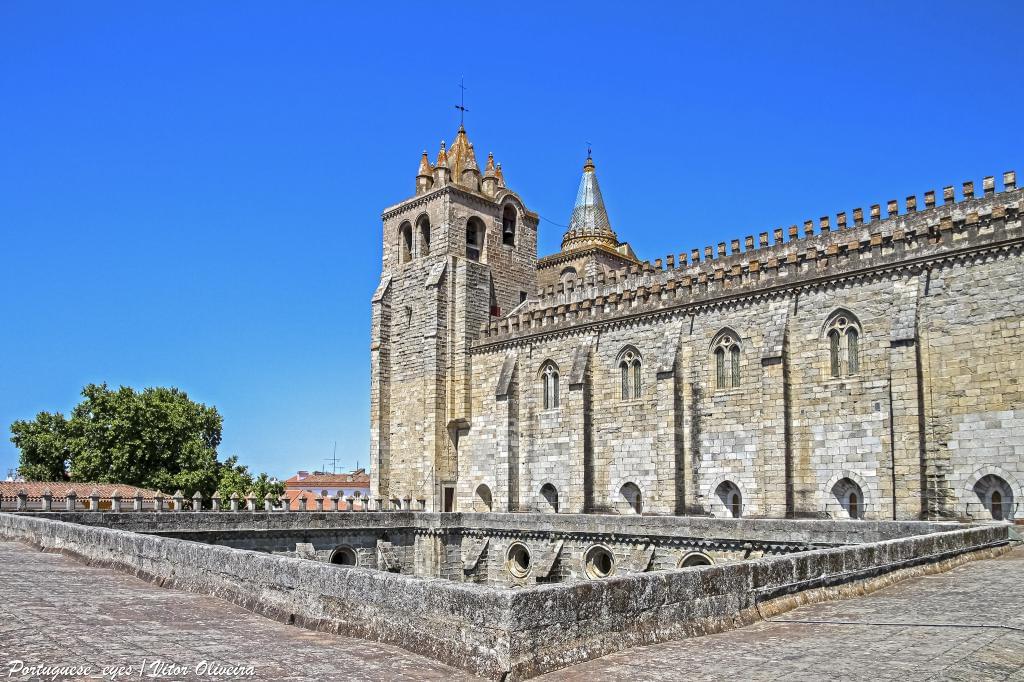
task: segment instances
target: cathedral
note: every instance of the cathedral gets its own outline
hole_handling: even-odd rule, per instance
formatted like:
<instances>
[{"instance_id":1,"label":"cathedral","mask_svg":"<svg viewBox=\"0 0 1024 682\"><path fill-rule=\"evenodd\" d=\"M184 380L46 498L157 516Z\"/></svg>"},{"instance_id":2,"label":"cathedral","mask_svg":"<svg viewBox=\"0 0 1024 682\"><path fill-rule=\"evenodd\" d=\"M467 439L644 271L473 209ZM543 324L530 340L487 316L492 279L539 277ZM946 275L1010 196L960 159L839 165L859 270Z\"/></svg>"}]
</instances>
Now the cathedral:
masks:
<instances>
[{"instance_id":1,"label":"cathedral","mask_svg":"<svg viewBox=\"0 0 1024 682\"><path fill-rule=\"evenodd\" d=\"M371 495L386 507L440 511L654 514L768 518L911 519L1006 519L1021 515L1024 475L1024 234L1015 172L984 178L979 193L972 182L926 194L854 211L644 261L616 234L604 204L593 158L587 158L560 252L537 257L538 217L506 183L501 165L489 154L483 168L462 125L448 148L443 142L434 162L423 152L412 196L384 210L382 276L372 299L371 388Z\"/></svg>"}]
</instances>

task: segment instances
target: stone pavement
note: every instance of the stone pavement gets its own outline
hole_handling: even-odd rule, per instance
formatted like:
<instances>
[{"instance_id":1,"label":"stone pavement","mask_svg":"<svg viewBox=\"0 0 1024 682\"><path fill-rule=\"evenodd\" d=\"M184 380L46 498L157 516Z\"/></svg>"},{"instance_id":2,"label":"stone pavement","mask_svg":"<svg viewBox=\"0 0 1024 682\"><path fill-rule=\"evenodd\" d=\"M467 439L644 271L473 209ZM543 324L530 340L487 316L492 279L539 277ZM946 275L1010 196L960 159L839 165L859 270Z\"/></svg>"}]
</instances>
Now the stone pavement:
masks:
<instances>
[{"instance_id":1,"label":"stone pavement","mask_svg":"<svg viewBox=\"0 0 1024 682\"><path fill-rule=\"evenodd\" d=\"M845 680L880 681L954 680L976 682L990 680L1024 680L1024 546L996 559L970 562L945 573L910 579L861 598L804 606L751 626L714 635L631 649L535 679L564 681L627 680L634 682L652 680ZM1011 628L978 627L999 625Z\"/></svg>"},{"instance_id":2,"label":"stone pavement","mask_svg":"<svg viewBox=\"0 0 1024 682\"><path fill-rule=\"evenodd\" d=\"M188 666L185 673L165 669L164 680L199 679L194 670L202 660L223 665L254 666L253 679L292 680L325 679L471 679L466 673L389 645L304 630L272 621L210 597L160 588L111 570L88 567L60 555L40 553L17 543L0 542L0 605L0 679L100 679L103 666L133 666L131 673L118 679L139 678L138 667L146 661L144 675L154 671L153 661ZM741 630L625 651L544 676L541 680L738 680L1024 680L1024 547L997 559L969 563L946 573L909 580L862 598L806 606ZM10 660L34 664L92 666L89 675L9 675Z\"/></svg>"},{"instance_id":3,"label":"stone pavement","mask_svg":"<svg viewBox=\"0 0 1024 682\"><path fill-rule=\"evenodd\" d=\"M469 674L390 645L306 630L267 619L213 597L165 589L112 570L86 566L67 557L39 552L21 544L0 541L0 679L9 679L9 661L21 660L28 664L91 666L91 675L58 675L56 679L101 679L104 666L135 666L131 674L118 679L138 679L140 664L147 662L142 677L154 671L153 661L190 666L188 673L167 669L163 680L226 678L195 675L196 667L202 660L223 665L254 666L254 676L233 679L283 680L392 680L397 679L444 680L473 679ZM51 679L51 675L27 676L11 675L12 680Z\"/></svg>"}]
</instances>

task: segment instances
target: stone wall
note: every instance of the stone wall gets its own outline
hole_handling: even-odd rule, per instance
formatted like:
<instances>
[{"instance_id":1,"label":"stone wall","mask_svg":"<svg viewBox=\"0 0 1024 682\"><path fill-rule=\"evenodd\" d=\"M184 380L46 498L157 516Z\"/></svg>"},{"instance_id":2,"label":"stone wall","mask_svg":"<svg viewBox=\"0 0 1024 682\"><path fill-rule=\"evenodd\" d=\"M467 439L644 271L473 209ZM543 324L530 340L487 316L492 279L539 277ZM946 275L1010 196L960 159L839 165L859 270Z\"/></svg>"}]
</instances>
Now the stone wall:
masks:
<instances>
[{"instance_id":1,"label":"stone wall","mask_svg":"<svg viewBox=\"0 0 1024 682\"><path fill-rule=\"evenodd\" d=\"M742 516L888 519L990 518L990 501L1000 499L1009 518L1024 500L1024 364L1019 360L1024 331L1022 192L1007 173L1003 193L987 178L983 197L967 186L959 203L949 187L943 203L901 213L892 201L885 220L875 210L871 221L837 219L837 230L823 217L817 234L812 223L769 246L766 233L757 248L721 245L689 260L644 265L547 289L540 300L518 314L491 321L473 347L471 408L459 439L458 509L482 509L474 492L485 484L499 509L553 510L540 491L547 484L558 490L559 511L634 513L635 490L639 490L643 513L732 515L725 490L739 491ZM737 383L719 387L713 346L728 333L739 346ZM623 398L619 363L629 349L642 359L642 393ZM542 367L553 362L560 372L559 407L543 409ZM835 376L829 332L841 323L843 332ZM848 329L857 330L853 366L849 357Z\"/></svg>"},{"instance_id":2,"label":"stone wall","mask_svg":"<svg viewBox=\"0 0 1024 682\"><path fill-rule=\"evenodd\" d=\"M760 604L769 609L781 598L823 599L834 593L820 591L916 566L928 565L1007 544L1006 525L967 528L717 566L638 573L602 580L510 590L354 568L344 569L329 564L57 520L63 517L120 525L116 517L135 517L131 524L141 526L145 517L166 517L178 524L221 521L218 517L232 517L236 526L245 513L97 514L0 514L0 537L28 542L46 550L64 552L95 564L108 566L169 587L217 596L249 609L296 625L392 643L494 679L521 679L629 647L722 630L756 621ZM250 522L276 516L280 523L363 517L363 523L399 522L405 514L255 514ZM736 521L716 524L726 532L746 528L768 532L772 524L794 524L789 533L824 532L827 522ZM466 523L488 527L513 523L520 515L439 516L438 523ZM832 524L865 532L896 533L913 527L926 531L930 524L849 523ZM521 515L527 527L550 524L550 515ZM652 530L675 519L635 519ZM620 519L594 516L593 523L617 524Z\"/></svg>"}]
</instances>

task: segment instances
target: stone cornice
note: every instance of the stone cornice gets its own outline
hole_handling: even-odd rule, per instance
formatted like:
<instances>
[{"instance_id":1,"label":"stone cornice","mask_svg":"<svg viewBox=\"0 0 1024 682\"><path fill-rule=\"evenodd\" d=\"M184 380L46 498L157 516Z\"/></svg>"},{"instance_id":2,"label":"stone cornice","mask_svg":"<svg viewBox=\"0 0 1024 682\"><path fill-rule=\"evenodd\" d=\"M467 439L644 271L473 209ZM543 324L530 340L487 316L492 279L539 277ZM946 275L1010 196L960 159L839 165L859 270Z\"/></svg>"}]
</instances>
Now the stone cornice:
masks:
<instances>
[{"instance_id":1,"label":"stone cornice","mask_svg":"<svg viewBox=\"0 0 1024 682\"><path fill-rule=\"evenodd\" d=\"M495 200L481 193L475 192L457 185L449 184L421 195L417 195L395 205L386 208L381 215L381 219L385 221L426 204L440 197L448 195L457 195L462 198L471 200L488 209L495 209L503 203L502 199L508 194L502 196ZM514 192L507 192L517 199L523 207L525 221L535 228L539 222L539 216L535 213L529 211Z\"/></svg>"}]
</instances>

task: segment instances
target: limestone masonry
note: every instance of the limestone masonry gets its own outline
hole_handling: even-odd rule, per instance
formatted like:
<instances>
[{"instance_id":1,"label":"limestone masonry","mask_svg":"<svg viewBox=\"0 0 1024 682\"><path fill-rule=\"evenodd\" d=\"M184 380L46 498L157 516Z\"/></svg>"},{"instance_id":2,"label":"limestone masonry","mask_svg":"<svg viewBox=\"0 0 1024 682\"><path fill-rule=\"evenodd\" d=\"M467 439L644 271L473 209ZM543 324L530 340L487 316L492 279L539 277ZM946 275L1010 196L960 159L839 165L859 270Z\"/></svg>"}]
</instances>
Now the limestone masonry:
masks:
<instances>
[{"instance_id":1,"label":"limestone masonry","mask_svg":"<svg viewBox=\"0 0 1024 682\"><path fill-rule=\"evenodd\" d=\"M371 495L379 505L440 511L491 511L887 519L1018 518L1024 478L1024 281L1022 197L1014 172L984 179L980 193L966 181L957 200L953 188L898 202L837 215L646 262L618 239L606 212L592 159L587 158L575 206L559 253L537 258L538 217L505 183L502 168L489 156L482 173L465 130L460 127L454 142L431 163L424 152L412 197L383 211L383 274L372 300Z\"/></svg>"}]
</instances>

